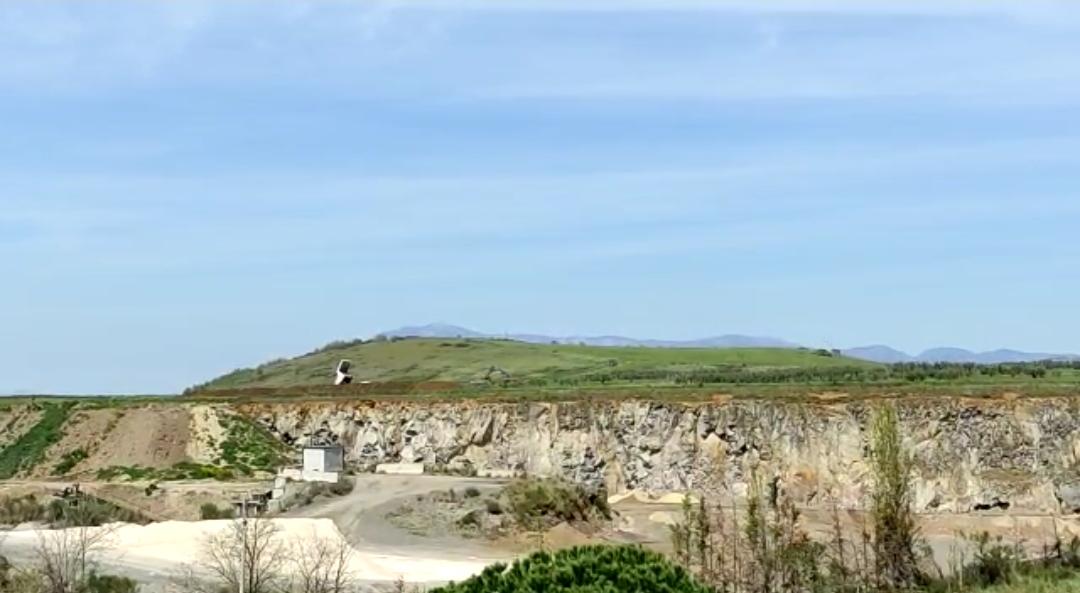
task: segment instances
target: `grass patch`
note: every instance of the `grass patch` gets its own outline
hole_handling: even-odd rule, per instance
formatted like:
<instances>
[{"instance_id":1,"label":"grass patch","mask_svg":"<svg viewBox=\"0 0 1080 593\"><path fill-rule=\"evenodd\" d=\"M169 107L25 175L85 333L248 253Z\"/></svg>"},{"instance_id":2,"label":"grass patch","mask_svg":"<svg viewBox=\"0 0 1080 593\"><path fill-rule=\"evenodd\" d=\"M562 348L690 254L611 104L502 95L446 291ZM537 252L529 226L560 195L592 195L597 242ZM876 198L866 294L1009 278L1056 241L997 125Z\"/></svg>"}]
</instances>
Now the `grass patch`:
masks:
<instances>
[{"instance_id":1,"label":"grass patch","mask_svg":"<svg viewBox=\"0 0 1080 593\"><path fill-rule=\"evenodd\" d=\"M51 474L55 476L61 476L68 473L81 462L89 457L89 453L81 447L68 452L63 455L60 462L53 468Z\"/></svg>"},{"instance_id":2,"label":"grass patch","mask_svg":"<svg viewBox=\"0 0 1080 593\"><path fill-rule=\"evenodd\" d=\"M582 346L565 344L535 344L496 339L413 339L342 342L293 359L278 359L252 369L241 369L184 392L192 400L234 399L264 401L274 397L450 400L564 401L590 397L598 399L652 399L658 397L688 401L707 399L720 390L725 394L760 398L804 396L815 391L908 395L993 396L1008 392L1031 396L1074 395L1080 376L1080 361L1052 361L982 365L966 363L907 363L886 365L850 358L836 351L788 348L675 348ZM347 386L331 386L332 369L342 357L352 360L355 382Z\"/></svg>"},{"instance_id":3,"label":"grass patch","mask_svg":"<svg viewBox=\"0 0 1080 593\"><path fill-rule=\"evenodd\" d=\"M1022 577L1009 584L999 585L982 589L987 593L1080 593L1080 573L1075 573L1070 576L1028 576Z\"/></svg>"},{"instance_id":4,"label":"grass patch","mask_svg":"<svg viewBox=\"0 0 1080 593\"><path fill-rule=\"evenodd\" d=\"M236 478L236 471L231 468L187 462L181 462L169 468L162 469L139 466L113 466L99 470L96 475L97 479L103 481L110 481L122 478L131 481L158 481L201 480L210 479L222 481L230 480Z\"/></svg>"},{"instance_id":5,"label":"grass patch","mask_svg":"<svg viewBox=\"0 0 1080 593\"><path fill-rule=\"evenodd\" d=\"M241 473L249 475L256 470L274 472L287 461L289 449L264 428L245 418L237 416L222 416L221 423L227 432L220 446L221 454L219 461L220 465L236 468Z\"/></svg>"},{"instance_id":6,"label":"grass patch","mask_svg":"<svg viewBox=\"0 0 1080 593\"><path fill-rule=\"evenodd\" d=\"M875 364L828 353L824 356L809 350L770 348L641 348L538 344L493 339L475 340L406 339L402 340L344 343L339 347L319 350L293 359L273 361L252 369L241 369L197 387L194 391L262 387L295 387L309 385L326 385L332 380L332 369L342 357L352 361L356 381L393 382L423 382L477 384L559 385L613 381L668 382L688 371L698 373L710 371L840 368L850 369L882 367Z\"/></svg>"},{"instance_id":7,"label":"grass patch","mask_svg":"<svg viewBox=\"0 0 1080 593\"><path fill-rule=\"evenodd\" d=\"M59 441L62 435L62 428L74 403L41 403L43 414L39 422L18 439L0 452L0 479L10 479L20 472L33 468L42 460L48 447Z\"/></svg>"}]
</instances>

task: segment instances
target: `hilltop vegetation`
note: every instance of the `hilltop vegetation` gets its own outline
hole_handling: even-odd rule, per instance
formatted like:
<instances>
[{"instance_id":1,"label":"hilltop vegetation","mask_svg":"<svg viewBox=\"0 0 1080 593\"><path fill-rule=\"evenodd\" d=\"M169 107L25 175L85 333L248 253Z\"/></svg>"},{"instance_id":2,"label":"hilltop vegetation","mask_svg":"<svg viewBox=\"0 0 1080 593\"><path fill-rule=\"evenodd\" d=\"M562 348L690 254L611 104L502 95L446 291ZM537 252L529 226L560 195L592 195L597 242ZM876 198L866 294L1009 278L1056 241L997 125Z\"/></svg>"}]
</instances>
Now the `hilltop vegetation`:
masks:
<instances>
[{"instance_id":1,"label":"hilltop vegetation","mask_svg":"<svg viewBox=\"0 0 1080 593\"><path fill-rule=\"evenodd\" d=\"M336 342L300 357L273 361L254 368L240 369L188 391L197 392L260 390L325 389L330 385L336 363L343 358L353 361L352 373L358 383L373 382L371 393L428 393L497 388L520 388L541 394L561 389L628 388L673 388L717 386L789 386L872 387L934 386L987 388L1006 387L1020 391L1057 392L1074 389L1080 379L1080 362L1072 361L979 365L972 363L915 363L879 364L847 357L838 351L776 348L679 348L611 347L530 343L493 339L394 338L369 341Z\"/></svg>"},{"instance_id":2,"label":"hilltop vegetation","mask_svg":"<svg viewBox=\"0 0 1080 593\"><path fill-rule=\"evenodd\" d=\"M237 370L198 387L205 389L275 388L328 384L333 376L333 369L340 359L353 361L352 373L356 381L399 382L444 382L466 384L500 384L543 386L575 385L585 383L640 382L676 383L682 377L751 370L757 372L831 369L835 372L874 368L881 365L844 357L832 351L770 348L679 348L607 347L526 343L507 340L416 338L335 343L297 358L273 361L257 367Z\"/></svg>"}]
</instances>

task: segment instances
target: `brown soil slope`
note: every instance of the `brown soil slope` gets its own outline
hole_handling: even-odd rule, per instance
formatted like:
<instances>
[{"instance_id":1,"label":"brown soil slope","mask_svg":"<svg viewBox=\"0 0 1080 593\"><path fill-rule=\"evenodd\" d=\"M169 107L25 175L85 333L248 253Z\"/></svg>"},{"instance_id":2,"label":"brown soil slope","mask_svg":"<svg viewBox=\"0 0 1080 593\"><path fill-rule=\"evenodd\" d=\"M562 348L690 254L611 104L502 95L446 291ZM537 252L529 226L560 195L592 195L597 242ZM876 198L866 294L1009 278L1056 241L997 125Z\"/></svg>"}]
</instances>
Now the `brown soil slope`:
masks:
<instances>
[{"instance_id":1,"label":"brown soil slope","mask_svg":"<svg viewBox=\"0 0 1080 593\"><path fill-rule=\"evenodd\" d=\"M0 408L0 450L17 440L40 420L42 412L28 405L17 405Z\"/></svg>"},{"instance_id":2,"label":"brown soil slope","mask_svg":"<svg viewBox=\"0 0 1080 593\"><path fill-rule=\"evenodd\" d=\"M133 408L111 408L78 410L73 412L64 426L62 438L47 450L44 462L33 468L28 477L42 478L54 475L57 465L66 457L79 452L84 459L63 474L70 476L91 476L99 470L114 466L169 467L184 460L188 437L189 415L186 407L165 404Z\"/></svg>"}]
</instances>

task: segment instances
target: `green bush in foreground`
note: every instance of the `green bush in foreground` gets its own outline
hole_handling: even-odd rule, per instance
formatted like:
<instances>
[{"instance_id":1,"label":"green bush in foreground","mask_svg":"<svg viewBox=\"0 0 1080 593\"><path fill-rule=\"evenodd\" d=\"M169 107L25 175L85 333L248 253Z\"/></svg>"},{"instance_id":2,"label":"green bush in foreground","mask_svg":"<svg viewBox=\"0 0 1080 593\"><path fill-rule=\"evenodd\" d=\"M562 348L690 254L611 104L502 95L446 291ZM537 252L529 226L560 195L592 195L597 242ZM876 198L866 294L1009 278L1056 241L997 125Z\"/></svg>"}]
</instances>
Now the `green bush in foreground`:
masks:
<instances>
[{"instance_id":1,"label":"green bush in foreground","mask_svg":"<svg viewBox=\"0 0 1080 593\"><path fill-rule=\"evenodd\" d=\"M91 573L88 577L84 586L81 590L87 593L137 593L139 589L137 582L131 579L126 577L102 574Z\"/></svg>"},{"instance_id":2,"label":"green bush in foreground","mask_svg":"<svg viewBox=\"0 0 1080 593\"><path fill-rule=\"evenodd\" d=\"M462 582L435 589L430 593L527 593L538 592L584 593L709 593L709 589L696 582L685 570L669 561L662 555L633 546L582 546L552 553L541 551L515 562L510 566L498 564L489 567L480 574Z\"/></svg>"},{"instance_id":3,"label":"green bush in foreground","mask_svg":"<svg viewBox=\"0 0 1080 593\"><path fill-rule=\"evenodd\" d=\"M1019 578L1014 582L1007 584L990 587L982 589L988 593L1080 593L1080 574L1070 578L1066 577L1062 579L1033 576Z\"/></svg>"}]
</instances>

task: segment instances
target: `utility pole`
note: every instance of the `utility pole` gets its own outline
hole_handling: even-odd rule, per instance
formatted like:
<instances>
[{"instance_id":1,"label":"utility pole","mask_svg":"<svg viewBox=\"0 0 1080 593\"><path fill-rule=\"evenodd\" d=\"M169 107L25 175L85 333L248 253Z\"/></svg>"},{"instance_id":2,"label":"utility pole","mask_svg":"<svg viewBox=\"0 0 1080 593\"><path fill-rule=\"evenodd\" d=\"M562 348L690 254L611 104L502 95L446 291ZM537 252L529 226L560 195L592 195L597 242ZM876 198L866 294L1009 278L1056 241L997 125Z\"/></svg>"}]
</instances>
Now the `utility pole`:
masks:
<instances>
[{"instance_id":1,"label":"utility pole","mask_svg":"<svg viewBox=\"0 0 1080 593\"><path fill-rule=\"evenodd\" d=\"M247 519L248 508L250 500L250 491L247 491L240 503L240 516L242 532L242 544L240 554L240 568L238 582L238 589L239 593L244 593L245 589L245 582L248 574L246 565L247 545L247 528L248 524Z\"/></svg>"}]
</instances>

